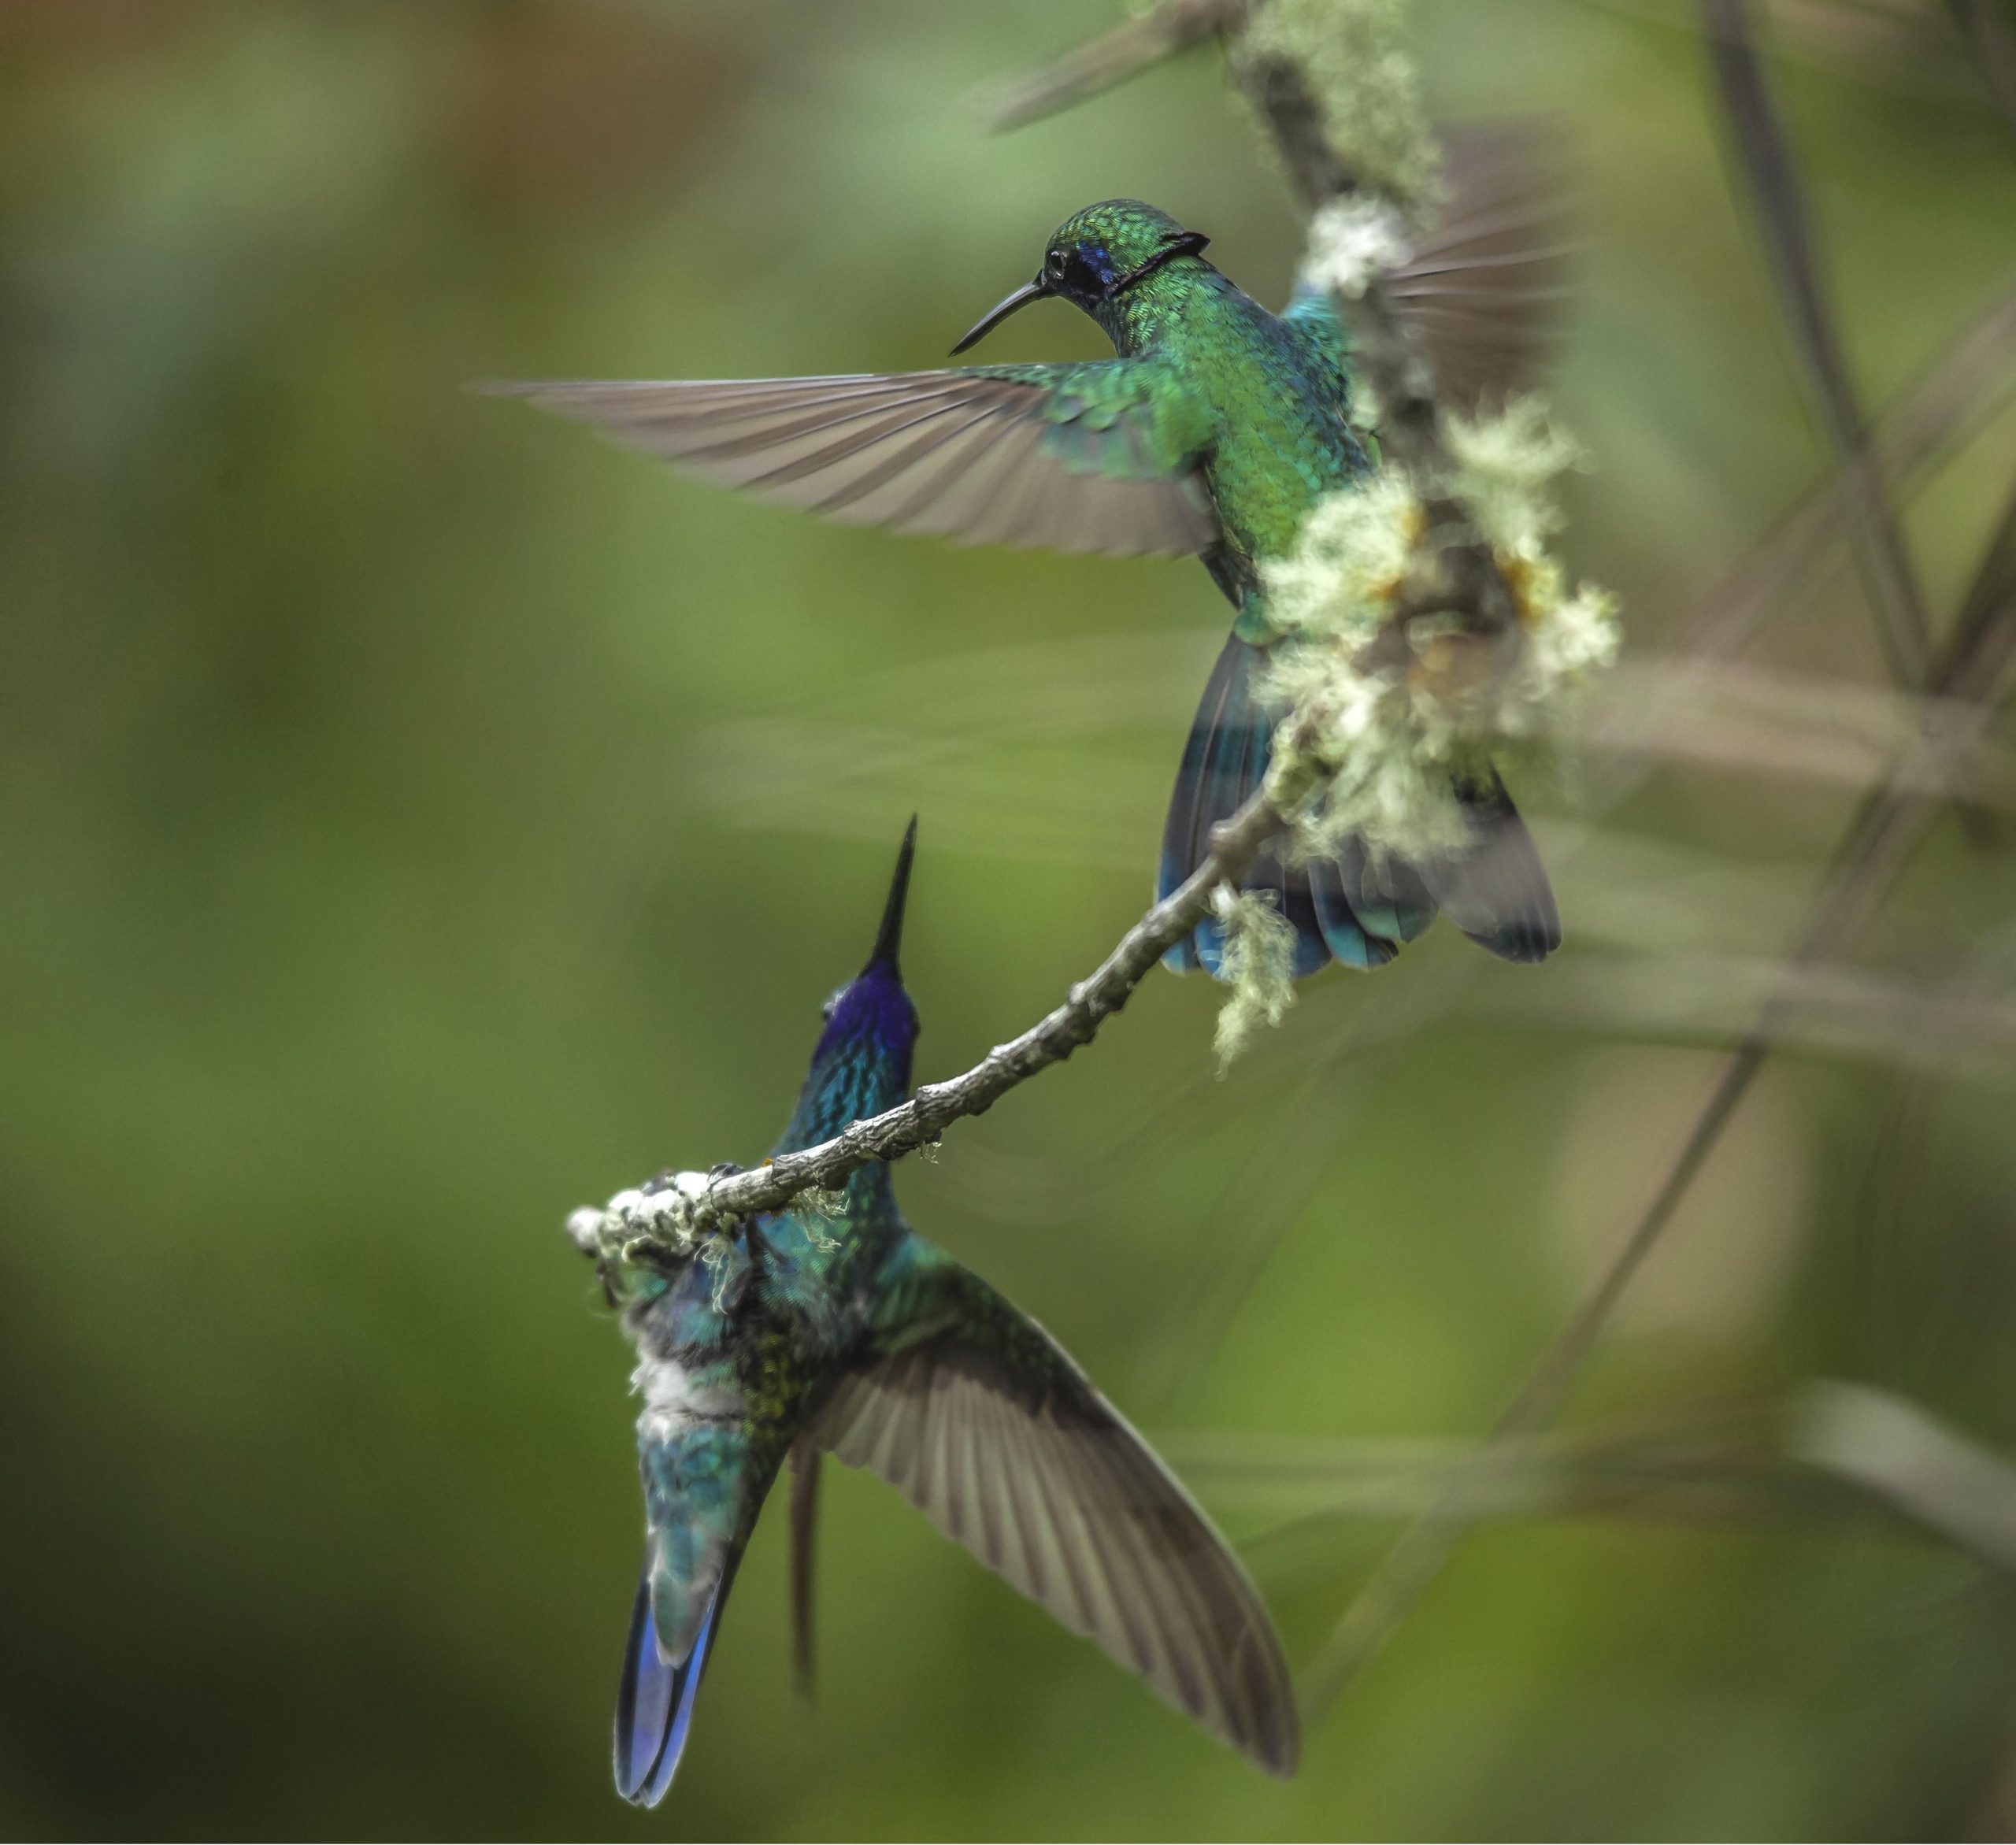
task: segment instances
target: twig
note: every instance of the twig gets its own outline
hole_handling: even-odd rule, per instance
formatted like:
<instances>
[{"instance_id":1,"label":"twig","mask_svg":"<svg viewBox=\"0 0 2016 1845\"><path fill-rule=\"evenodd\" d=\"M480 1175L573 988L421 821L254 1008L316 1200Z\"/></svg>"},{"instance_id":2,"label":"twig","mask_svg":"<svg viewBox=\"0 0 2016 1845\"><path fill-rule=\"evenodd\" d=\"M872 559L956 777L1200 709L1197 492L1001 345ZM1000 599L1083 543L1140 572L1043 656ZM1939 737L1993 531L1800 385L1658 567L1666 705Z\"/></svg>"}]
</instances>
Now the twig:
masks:
<instances>
[{"instance_id":1,"label":"twig","mask_svg":"<svg viewBox=\"0 0 2016 1845\"><path fill-rule=\"evenodd\" d=\"M1874 8L1834 0L1768 0L1765 9L1786 53L1855 81L1921 98L1948 102L1971 98L1979 85L1960 51L1914 31L1914 20L1908 9ZM1589 11L1691 33L1695 24L1692 0L1578 0Z\"/></svg>"},{"instance_id":2,"label":"twig","mask_svg":"<svg viewBox=\"0 0 2016 1845\"><path fill-rule=\"evenodd\" d=\"M1163 0L1162 3L1069 52L1051 65L1006 83L981 97L980 106L990 126L1001 131L1022 126L1083 101L1230 27L1245 13L1247 0Z\"/></svg>"},{"instance_id":3,"label":"twig","mask_svg":"<svg viewBox=\"0 0 2016 1845\"><path fill-rule=\"evenodd\" d=\"M2016 290L2007 291L1913 383L1899 391L1877 420L1871 443L1878 471L1888 479L1903 480L1946 457L1998 409L2010 384L2006 361L2016 344ZM1768 611L1803 573L1814 568L1852 498L1852 484L1836 472L1817 491L1784 517L1702 605L1690 632L1687 651L1717 658L1736 654L1753 636Z\"/></svg>"},{"instance_id":4,"label":"twig","mask_svg":"<svg viewBox=\"0 0 2016 1845\"><path fill-rule=\"evenodd\" d=\"M1541 1030L1588 1030L1633 1039L1725 1045L1732 1031L1747 1028L1765 1000L1776 992L1784 1003L1773 1032L1773 1049L1883 1061L1939 1071L2007 1069L2016 1058L2016 1006L2000 995L1961 988L1929 989L1834 962L1784 963L1714 954L1583 955L1540 987L1498 987L1463 1021Z\"/></svg>"},{"instance_id":5,"label":"twig","mask_svg":"<svg viewBox=\"0 0 2016 1845\"><path fill-rule=\"evenodd\" d=\"M1283 829L1290 796L1263 789L1212 832L1209 854L1183 886L1145 913L1091 975L1073 987L1065 1001L1028 1030L992 1050L973 1068L947 1081L924 1085L899 1106L852 1124L836 1137L808 1148L781 1154L750 1170L723 1173L687 1197L680 1211L680 1226L690 1235L784 1206L802 1191L835 1187L865 1164L899 1158L936 1142L952 1121L984 1113L1012 1088L1090 1042L1106 1019L1119 1011L1164 953L1203 921L1221 884L1237 888L1259 852ZM649 1257L650 1231L641 1227L630 1253ZM583 1223L575 1234L586 1246L590 1228Z\"/></svg>"},{"instance_id":6,"label":"twig","mask_svg":"<svg viewBox=\"0 0 2016 1845\"><path fill-rule=\"evenodd\" d=\"M1516 1439L1504 1444L1495 1479L1480 1484L1472 1467L1476 1450L1451 1440L1317 1439L1188 1432L1158 1436L1157 1449L1219 1502L1236 1499L1288 1514L1244 1542L1248 1556L1290 1554L1346 1522L1409 1516L1459 1482L1466 1520L1600 1516L1690 1523L1770 1525L1884 1515L1951 1543L2003 1573L2016 1575L2016 1464L1943 1424L1910 1399L1866 1386L1825 1380L1798 1387L1783 1401L1714 1406L1654 1422Z\"/></svg>"},{"instance_id":7,"label":"twig","mask_svg":"<svg viewBox=\"0 0 2016 1845\"><path fill-rule=\"evenodd\" d=\"M2005 125L2016 132L2016 31L2007 17L1997 12L1992 0L1948 0L1949 8L1961 32L1969 43L1980 76Z\"/></svg>"},{"instance_id":8,"label":"twig","mask_svg":"<svg viewBox=\"0 0 2016 1845\"><path fill-rule=\"evenodd\" d=\"M1927 658L1929 627L1918 585L1880 480L1819 274L1810 223L1793 157L1771 99L1751 31L1747 0L1700 0L1705 37L1738 158L1751 196L1768 263L1814 402L1842 473L1850 527L1893 676L1907 686L1922 684Z\"/></svg>"},{"instance_id":9,"label":"twig","mask_svg":"<svg viewBox=\"0 0 2016 1845\"><path fill-rule=\"evenodd\" d=\"M1991 808L2016 809L2016 755L2003 743L1984 738L1968 760L1941 759L1915 750L1899 761L1898 750L1910 750L1916 735L1965 721L1973 708L1963 702L1893 692L1863 684L1715 664L1686 656L1643 655L1615 669L1576 728L1575 743L1582 750L1615 759L1684 763L1847 787L1862 793L1885 779L1900 789L1970 799Z\"/></svg>"},{"instance_id":10,"label":"twig","mask_svg":"<svg viewBox=\"0 0 2016 1845\"><path fill-rule=\"evenodd\" d=\"M1359 302L1341 304L1354 332L1353 366L1380 412L1380 442L1385 458L1430 482L1447 470L1450 460L1442 443L1432 375L1424 354L1412 338L1384 280L1374 279ZM1286 55L1243 50L1232 59L1234 80L1266 126L1288 179L1305 212L1312 213L1332 201L1364 195L1361 180L1332 146L1321 105L1297 63ZM1474 543L1466 550L1488 576L1491 592L1511 600L1485 546ZM1458 526L1468 526L1459 509L1431 501L1423 508L1432 524L1454 516Z\"/></svg>"}]
</instances>

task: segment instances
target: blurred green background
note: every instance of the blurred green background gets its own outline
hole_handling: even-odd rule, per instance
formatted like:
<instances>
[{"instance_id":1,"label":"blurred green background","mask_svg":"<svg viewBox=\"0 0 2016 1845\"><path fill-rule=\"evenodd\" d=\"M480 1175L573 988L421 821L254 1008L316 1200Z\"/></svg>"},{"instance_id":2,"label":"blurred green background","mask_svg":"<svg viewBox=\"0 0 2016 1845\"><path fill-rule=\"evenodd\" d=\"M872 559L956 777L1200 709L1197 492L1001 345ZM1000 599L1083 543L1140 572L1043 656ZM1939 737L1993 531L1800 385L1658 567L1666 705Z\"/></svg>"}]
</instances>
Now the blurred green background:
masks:
<instances>
[{"instance_id":1,"label":"blurred green background","mask_svg":"<svg viewBox=\"0 0 2016 1845\"><path fill-rule=\"evenodd\" d=\"M1077 1836L2008 1835L2016 1827L2016 1593L1952 1550L1876 1524L1540 1520L1480 1532L1374 1671L1311 1728L1301 1776L1276 1785L1019 1601L877 1481L828 1471L821 1698L789 1686L780 1531L765 1525L742 1577L673 1796L633 1814L609 1784L608 1725L639 1531L626 1352L561 1232L570 1210L668 1165L751 1158L788 1113L828 991L859 964L904 818L922 835L906 964L925 1021L921 1073L943 1075L1028 1023L1139 913L1178 745L1225 612L1194 565L1027 556L821 527L673 477L466 382L550 376L736 376L935 364L1030 269L1054 223L1094 198L1149 197L1213 236L1221 265L1265 299L1285 292L1298 232L1214 57L1202 54L1006 139L984 135L976 87L1062 50L1114 17L1098 0L10 0L0 9L0 1830L9 1836ZM1711 1067L1714 1029L1550 1017L1548 984L1785 942L1853 793L1732 769L1655 773L1580 850L1560 855L1569 948L1540 973L1491 965L1444 928L1374 980L1333 973L1222 1084L1211 1080L1208 984L1156 976L1094 1048L950 1139L899 1180L912 1218L1048 1324L1194 1480L1229 1529L1256 1537L1284 1514L1211 1452L1298 1438L1468 1437L1488 1425L1649 1187ZM1587 164L1587 284L1563 355L1559 400L1600 466L1573 486L1577 567L1621 594L1634 650L1671 645L1718 580L1825 472L1740 213L1681 9L1429 0L1418 44L1437 109L1566 119ZM2016 1450L2016 1147L1998 1067L1948 1069L1936 1043L1788 1058L1766 1077L1583 1381L1577 1424L1766 1401L1800 1379L1847 1376L1897 1390L1990 1447ZM1873 402L1930 361L2016 275L2016 149L1928 6L1870 53L1792 20L1775 69L1807 164L1853 358ZM2007 988L2012 861L1944 827L1862 947L1900 980ZM1913 503L1907 526L1942 611L2008 491L2016 420L1999 408ZM1306 1659L1395 1527L1347 1521L1249 1551L1294 1655ZM1852 575L1830 563L1756 656L1788 670L1875 679L1878 658ZM1520 783L1547 841L1603 790L1608 766ZM998 358L1098 350L1062 308L1025 315L991 349Z\"/></svg>"}]
</instances>

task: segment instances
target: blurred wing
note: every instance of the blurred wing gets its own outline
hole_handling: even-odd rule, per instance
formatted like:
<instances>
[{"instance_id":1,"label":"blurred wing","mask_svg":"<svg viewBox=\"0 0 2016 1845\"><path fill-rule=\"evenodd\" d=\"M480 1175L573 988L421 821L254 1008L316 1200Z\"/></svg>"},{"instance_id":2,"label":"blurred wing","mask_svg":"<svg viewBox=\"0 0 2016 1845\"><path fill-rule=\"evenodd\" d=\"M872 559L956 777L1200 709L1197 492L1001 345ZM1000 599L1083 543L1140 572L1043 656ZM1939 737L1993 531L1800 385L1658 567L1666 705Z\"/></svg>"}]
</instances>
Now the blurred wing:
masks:
<instances>
[{"instance_id":1,"label":"blurred wing","mask_svg":"<svg viewBox=\"0 0 2016 1845\"><path fill-rule=\"evenodd\" d=\"M1569 246L1561 161L1555 139L1542 124L1524 120L1461 128L1449 134L1444 176L1446 204L1440 226L1406 263L1385 277L1386 292L1422 344L1444 406L1468 412L1499 402L1536 382L1552 345L1566 290ZM1283 317L1335 362L1349 350L1349 342L1328 289L1301 285Z\"/></svg>"},{"instance_id":2,"label":"blurred wing","mask_svg":"<svg viewBox=\"0 0 2016 1845\"><path fill-rule=\"evenodd\" d=\"M1467 127L1449 134L1444 176L1447 203L1440 224L1411 261L1389 277L1388 291L1424 343L1444 404L1468 411L1534 384L1552 346L1566 294L1569 255L1561 161L1555 139L1542 124L1527 120Z\"/></svg>"},{"instance_id":3,"label":"blurred wing","mask_svg":"<svg viewBox=\"0 0 2016 1845\"><path fill-rule=\"evenodd\" d=\"M1413 869L1420 886L1465 935L1505 960L1527 963L1542 961L1561 947L1563 933L1556 902L1538 849L1495 768L1487 779L1458 785L1456 791L1469 821L1473 843L1462 852L1423 858Z\"/></svg>"},{"instance_id":4,"label":"blurred wing","mask_svg":"<svg viewBox=\"0 0 2016 1845\"><path fill-rule=\"evenodd\" d=\"M837 521L947 535L957 540L1121 554L1199 553L1217 541L1220 531L1210 496L1180 438L1172 436L1169 380L1124 359L1082 363L750 381L555 383L498 387L706 478Z\"/></svg>"},{"instance_id":5,"label":"blurred wing","mask_svg":"<svg viewBox=\"0 0 2016 1845\"><path fill-rule=\"evenodd\" d=\"M810 1430L843 1462L877 1472L988 1567L1145 1680L1159 1695L1279 1776L1293 1773L1299 1737L1289 1677L1266 1610L1230 1550L1173 1477L1046 1333L973 1275L932 1250L907 1342L844 1379Z\"/></svg>"}]
</instances>

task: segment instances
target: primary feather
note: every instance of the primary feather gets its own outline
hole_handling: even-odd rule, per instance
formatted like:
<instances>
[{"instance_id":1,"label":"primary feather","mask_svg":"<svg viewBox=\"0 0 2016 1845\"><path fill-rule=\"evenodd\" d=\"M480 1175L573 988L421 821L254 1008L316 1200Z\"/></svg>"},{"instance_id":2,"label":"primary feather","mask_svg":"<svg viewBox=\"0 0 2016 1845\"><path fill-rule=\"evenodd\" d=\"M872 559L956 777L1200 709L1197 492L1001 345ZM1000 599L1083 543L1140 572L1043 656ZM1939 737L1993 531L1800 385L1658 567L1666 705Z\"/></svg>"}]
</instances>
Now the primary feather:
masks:
<instances>
[{"instance_id":1,"label":"primary feather","mask_svg":"<svg viewBox=\"0 0 2016 1845\"><path fill-rule=\"evenodd\" d=\"M543 407L595 425L618 440L710 479L833 520L985 543L1116 554L1195 554L1217 541L1217 520L1177 423L1157 405L1151 380L1126 361L751 381L537 383L506 387Z\"/></svg>"},{"instance_id":2,"label":"primary feather","mask_svg":"<svg viewBox=\"0 0 2016 1845\"><path fill-rule=\"evenodd\" d=\"M871 1344L869 1360L849 1369L812 1425L813 1435L844 1462L880 1473L952 1538L1073 1631L1088 1636L1165 1699L1277 1775L1292 1773L1299 1750L1292 1688L1264 1606L1232 1554L1180 1485L1049 1336L982 1281L920 1239L911 1237L894 1254L903 1276L888 1287L901 1310Z\"/></svg>"}]
</instances>

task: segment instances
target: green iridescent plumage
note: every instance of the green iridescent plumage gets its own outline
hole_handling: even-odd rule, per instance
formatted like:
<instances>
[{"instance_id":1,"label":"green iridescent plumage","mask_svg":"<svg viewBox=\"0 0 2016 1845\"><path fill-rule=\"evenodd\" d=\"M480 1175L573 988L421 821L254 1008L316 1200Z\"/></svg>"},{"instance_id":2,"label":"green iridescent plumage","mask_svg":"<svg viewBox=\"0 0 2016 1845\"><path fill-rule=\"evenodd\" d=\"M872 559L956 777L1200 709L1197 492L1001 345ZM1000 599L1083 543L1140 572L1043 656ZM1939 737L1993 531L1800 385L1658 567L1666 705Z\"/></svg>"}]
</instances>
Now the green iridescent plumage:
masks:
<instances>
[{"instance_id":1,"label":"green iridescent plumage","mask_svg":"<svg viewBox=\"0 0 2016 1845\"><path fill-rule=\"evenodd\" d=\"M832 1215L807 1205L762 1217L670 1266L606 1262L603 1281L638 1349L639 1439L647 1541L619 1699L614 1751L618 1788L630 1800L654 1805L671 1784L726 1595L769 1491L788 1453L809 1469L821 1451L880 1473L984 1562L1139 1674L1165 1699L1277 1774L1292 1772L1299 1746L1292 1690L1266 1610L1222 1540L1153 1454L1039 1325L903 1221L886 1166L877 1162L851 1175ZM896 964L911 849L907 839L875 950L861 975L830 1002L821 1042L780 1151L814 1144L906 1094L917 1021ZM794 1603L809 1602L810 1478L793 1502Z\"/></svg>"},{"instance_id":2,"label":"green iridescent plumage","mask_svg":"<svg viewBox=\"0 0 2016 1845\"><path fill-rule=\"evenodd\" d=\"M1166 895L1203 859L1212 826L1237 810L1263 777L1281 711L1262 696L1257 661L1282 638L1269 616L1260 566L1288 554L1311 508L1367 475L1377 458L1354 423L1348 339L1325 291L1306 291L1278 317L1244 294L1203 255L1207 240L1151 206L1123 199L1092 206L1065 222L1050 239L1040 275L992 310L954 350L961 352L1018 308L1042 298L1065 299L1094 318L1114 341L1116 358L1069 364L978 366L907 374L710 383L560 383L517 387L535 401L712 478L835 518L980 541L1113 553L1199 554L1237 613L1194 724L1166 824L1158 891ZM1409 865L1357 848L1303 866L1263 854L1247 886L1271 891L1297 934L1296 973L1306 974L1332 958L1362 968L1380 965L1442 908L1473 938L1513 960L1539 960L1559 943L1559 921L1539 855L1495 773L1484 769L1452 788L1469 844ZM1518 212L1463 198L1459 183L1451 238L1388 279L1438 358L1501 386L1530 313L1529 260L1505 242L1525 221ZM1219 925L1209 920L1169 957L1173 966L1218 969ZM1501 325L1473 297L1507 309Z\"/></svg>"}]
</instances>

